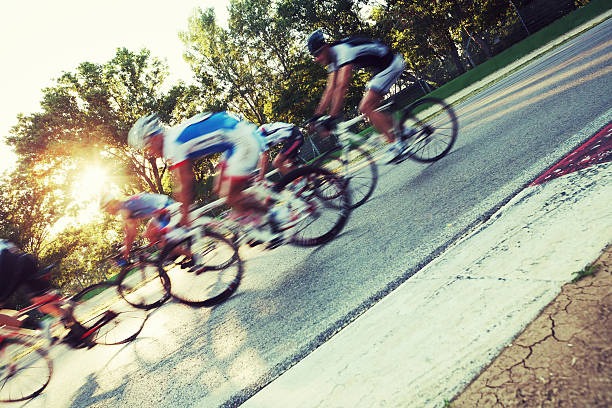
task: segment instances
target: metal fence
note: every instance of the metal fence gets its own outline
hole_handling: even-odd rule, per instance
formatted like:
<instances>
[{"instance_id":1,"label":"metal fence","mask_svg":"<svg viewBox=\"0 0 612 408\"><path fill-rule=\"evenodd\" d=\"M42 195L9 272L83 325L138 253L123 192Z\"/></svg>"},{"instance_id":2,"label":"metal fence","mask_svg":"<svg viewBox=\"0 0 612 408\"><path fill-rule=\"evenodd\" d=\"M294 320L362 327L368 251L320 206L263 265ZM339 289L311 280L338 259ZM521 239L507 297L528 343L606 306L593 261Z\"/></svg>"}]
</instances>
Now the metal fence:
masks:
<instances>
[{"instance_id":1,"label":"metal fence","mask_svg":"<svg viewBox=\"0 0 612 408\"><path fill-rule=\"evenodd\" d=\"M591 0L508 0L506 7L506 17L496 26L490 28L484 32L470 32L468 27L462 27L461 32L462 42L458 46L462 63L467 70L471 69L547 26L555 21L589 2ZM439 66L429 76L427 81L408 74L401 78L391 92L406 103L415 100L430 92L436 85L441 85L461 74L449 59L446 63Z\"/></svg>"}]
</instances>

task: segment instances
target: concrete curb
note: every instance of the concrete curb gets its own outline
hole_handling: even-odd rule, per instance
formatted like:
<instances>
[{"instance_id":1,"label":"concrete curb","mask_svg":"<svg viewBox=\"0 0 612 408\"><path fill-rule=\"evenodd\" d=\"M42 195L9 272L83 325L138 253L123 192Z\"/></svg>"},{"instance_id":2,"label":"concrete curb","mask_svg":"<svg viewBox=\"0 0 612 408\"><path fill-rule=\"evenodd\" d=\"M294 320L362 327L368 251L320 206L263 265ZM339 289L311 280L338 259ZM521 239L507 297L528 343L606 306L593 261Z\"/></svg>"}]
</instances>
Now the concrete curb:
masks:
<instances>
[{"instance_id":1,"label":"concrete curb","mask_svg":"<svg viewBox=\"0 0 612 408\"><path fill-rule=\"evenodd\" d=\"M459 392L558 294L563 283L569 281L574 273L599 256L612 237L612 208L609 204L612 193L612 163L605 163L549 182L542 186L530 187L498 211L487 224L459 242L339 333L246 402L243 407L370 407L375 406L440 407Z\"/></svg>"}]
</instances>

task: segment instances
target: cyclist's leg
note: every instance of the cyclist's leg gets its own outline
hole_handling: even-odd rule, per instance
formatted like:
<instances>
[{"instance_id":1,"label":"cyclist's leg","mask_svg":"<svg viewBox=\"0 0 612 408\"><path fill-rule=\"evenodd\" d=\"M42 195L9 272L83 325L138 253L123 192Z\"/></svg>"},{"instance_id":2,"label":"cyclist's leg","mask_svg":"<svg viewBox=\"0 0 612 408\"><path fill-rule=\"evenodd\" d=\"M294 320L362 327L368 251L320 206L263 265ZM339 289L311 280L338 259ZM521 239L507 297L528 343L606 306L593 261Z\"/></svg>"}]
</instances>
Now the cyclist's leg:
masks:
<instances>
[{"instance_id":1,"label":"cyclist's leg","mask_svg":"<svg viewBox=\"0 0 612 408\"><path fill-rule=\"evenodd\" d=\"M359 110L370 120L372 124L385 138L390 143L395 142L395 136L393 132L393 122L392 117L382 112L375 111L383 100L384 95L375 90L370 88L365 94L360 103Z\"/></svg>"},{"instance_id":2,"label":"cyclist's leg","mask_svg":"<svg viewBox=\"0 0 612 408\"><path fill-rule=\"evenodd\" d=\"M169 224L162 219L154 217L148 222L145 229L144 236L148 241L150 243L154 243L162 240L163 236L160 230Z\"/></svg>"},{"instance_id":3,"label":"cyclist's leg","mask_svg":"<svg viewBox=\"0 0 612 408\"><path fill-rule=\"evenodd\" d=\"M273 164L283 176L295 168L295 161L300 148L304 142L304 138L301 132L296 127L292 133L292 137L284 143L284 146L274 160Z\"/></svg>"},{"instance_id":4,"label":"cyclist's leg","mask_svg":"<svg viewBox=\"0 0 612 408\"><path fill-rule=\"evenodd\" d=\"M245 134L239 139L240 143L236 144L231 154L228 154L218 183L219 196L225 198L228 205L240 213L254 213L263 214L267 212L268 206L259 200L254 194L244 191L249 183L250 175L256 167L259 160L260 149L258 140L253 136L249 134Z\"/></svg>"},{"instance_id":5,"label":"cyclist's leg","mask_svg":"<svg viewBox=\"0 0 612 408\"><path fill-rule=\"evenodd\" d=\"M382 112L375 111L380 105L384 97L389 91L391 87L401 75L405 67L405 63L403 59L400 55L396 55L390 65L384 70L375 75L368 84L366 93L360 103L359 110L366 115L376 129L383 134L389 143L396 141L393 129L393 120L391 116Z\"/></svg>"},{"instance_id":6,"label":"cyclist's leg","mask_svg":"<svg viewBox=\"0 0 612 408\"><path fill-rule=\"evenodd\" d=\"M5 314L5 310L0 310L0 326L6 325L12 327L21 327L22 323L22 321L15 317L8 314L8 310L7 309Z\"/></svg>"}]
</instances>

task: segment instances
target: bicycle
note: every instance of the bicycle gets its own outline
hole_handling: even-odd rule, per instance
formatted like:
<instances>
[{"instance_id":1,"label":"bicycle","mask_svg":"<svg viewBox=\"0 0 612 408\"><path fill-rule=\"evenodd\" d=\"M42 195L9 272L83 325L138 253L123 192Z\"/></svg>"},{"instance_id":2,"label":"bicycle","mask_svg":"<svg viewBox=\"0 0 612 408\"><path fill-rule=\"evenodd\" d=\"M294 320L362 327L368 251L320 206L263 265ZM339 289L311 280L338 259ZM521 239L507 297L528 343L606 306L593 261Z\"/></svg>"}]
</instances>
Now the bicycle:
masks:
<instances>
[{"instance_id":1,"label":"bicycle","mask_svg":"<svg viewBox=\"0 0 612 408\"><path fill-rule=\"evenodd\" d=\"M18 318L33 310L52 303L66 310L65 316L53 323L51 327L63 326L63 336L54 341L47 339L41 331L5 326L0 326L0 402L11 402L27 400L41 393L50 381L53 369L52 361L49 356L49 349L56 344L66 344L73 348L92 347L97 344L124 344L134 339L141 331L147 318L143 311L126 310L116 305L117 296L115 290L108 291L114 284L105 282L87 287L73 297L61 297L53 295L15 313Z\"/></svg>"},{"instance_id":2,"label":"bicycle","mask_svg":"<svg viewBox=\"0 0 612 408\"><path fill-rule=\"evenodd\" d=\"M351 203L350 208L354 209L365 203L371 196L377 184L378 178L378 169L374 159L370 153L359 145L364 142L362 137L351 132L349 128L365 119L363 114L353 119L339 124L333 134L337 138L337 142L336 146L325 152L309 163L314 166L326 168L346 181L346 188L350 188L351 194ZM332 195L326 197L331 199L336 197Z\"/></svg>"},{"instance_id":3,"label":"bicycle","mask_svg":"<svg viewBox=\"0 0 612 408\"><path fill-rule=\"evenodd\" d=\"M292 214L292 219L289 225L284 227L289 235L281 242L275 239L265 243L270 250L286 243L302 247L306 247L322 245L330 241L337 236L347 222L351 212L350 195L342 178L327 169L316 166L304 166L293 170L283 176L275 183L262 183L254 187L260 197L271 204L271 211L286 211ZM230 216L220 220L216 220L209 224L213 228L221 227L227 230L236 231L238 244L253 241L257 242L261 237L257 228L248 227L248 220L243 222ZM281 232L279 226L272 221L268 225L273 233ZM321 191L332 191L333 201L328 198L322 199Z\"/></svg>"},{"instance_id":4,"label":"bicycle","mask_svg":"<svg viewBox=\"0 0 612 408\"><path fill-rule=\"evenodd\" d=\"M128 260L123 262L123 254L118 248L114 248L116 253L104 259L104 269L113 275L119 295L130 305L139 309L148 310L160 306L170 298L170 281L167 275L158 273L160 251L159 242L131 248Z\"/></svg>"},{"instance_id":5,"label":"bicycle","mask_svg":"<svg viewBox=\"0 0 612 408\"><path fill-rule=\"evenodd\" d=\"M427 97L419 100L404 108L396 109L396 104L392 102L384 105L376 110L383 111L394 111L394 127L396 131L407 143L407 149L391 162L398 164L409 158L421 162L434 162L445 156L451 149L455 142L458 131L458 123L456 115L451 106L441 99ZM376 161L365 147L373 146L372 150L378 150L381 146L377 142L372 143L371 139L352 132L349 128L366 119L363 114L352 119L338 123L336 128L330 133L338 139L337 145L313 160L313 165L326 167L346 179L353 195L352 207L356 208L366 202L375 189L378 179ZM315 124L315 130L321 135L322 129Z\"/></svg>"},{"instance_id":6,"label":"bicycle","mask_svg":"<svg viewBox=\"0 0 612 408\"><path fill-rule=\"evenodd\" d=\"M287 230L289 234L286 240L279 239L280 227L273 222L257 227L246 222L248 217L238 219L230 215L220 219L207 216L208 206L192 210L190 228L177 228L180 217L180 203L168 208L171 220L164 234L166 243L160 245L161 251L159 256L143 260L146 265L157 265L156 273L152 274L153 268L147 267L148 274L133 274L138 277L146 275L153 279L160 278L167 281L165 288L172 297L183 303L195 306L212 306L225 300L238 289L244 268L237 251L240 245L247 242L253 245L260 243L271 249L287 243L299 246L312 246L324 244L334 238L346 224L350 211L349 194L337 194L337 200L322 200L312 192L326 188L335 188L345 192L343 185L336 176L327 170L313 167L303 167L289 173L272 186L260 186L255 189L269 202L273 210L284 209L296 214ZM199 254L198 264L186 269L184 264L191 265L190 257L184 253ZM126 286L124 277L127 273L118 278L119 289ZM138 302L129 301L133 304L138 303L144 308L148 304L142 296ZM267 227L271 233L264 234ZM229 230L232 237L227 236Z\"/></svg>"},{"instance_id":7,"label":"bicycle","mask_svg":"<svg viewBox=\"0 0 612 408\"><path fill-rule=\"evenodd\" d=\"M402 154L393 162L400 163L408 158L420 162L428 163L437 161L446 155L452 148L456 140L458 132L458 122L457 117L452 107L443 100L431 97L425 97L400 110L399 120L396 124L396 128L408 145Z\"/></svg>"},{"instance_id":8,"label":"bicycle","mask_svg":"<svg viewBox=\"0 0 612 408\"><path fill-rule=\"evenodd\" d=\"M116 282L118 292L129 304L137 308L147 310L161 305L171 297L183 303L193 306L212 306L225 300L236 291L243 273L243 266L234 242L227 237L208 228L209 217L200 218L192 214L193 220L189 229L177 226L181 217L180 203L176 203L167 208L171 220L169 224L161 233L166 237L163 241L132 249L129 259L117 275ZM198 265L194 264L191 254L198 254ZM119 253L114 259L122 258Z\"/></svg>"}]
</instances>

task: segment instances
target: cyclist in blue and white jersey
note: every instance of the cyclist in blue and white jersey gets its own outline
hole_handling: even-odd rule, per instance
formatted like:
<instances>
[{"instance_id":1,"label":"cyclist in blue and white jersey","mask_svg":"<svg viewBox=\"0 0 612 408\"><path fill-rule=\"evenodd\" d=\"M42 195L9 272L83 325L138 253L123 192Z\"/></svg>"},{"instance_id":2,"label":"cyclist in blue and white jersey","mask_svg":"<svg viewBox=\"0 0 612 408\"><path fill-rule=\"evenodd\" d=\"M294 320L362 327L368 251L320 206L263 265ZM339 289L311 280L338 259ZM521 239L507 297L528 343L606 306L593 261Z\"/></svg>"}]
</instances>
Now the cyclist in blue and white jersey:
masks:
<instances>
[{"instance_id":1,"label":"cyclist in blue and white jersey","mask_svg":"<svg viewBox=\"0 0 612 408\"><path fill-rule=\"evenodd\" d=\"M225 198L228 205L240 213L256 213L264 216L268 208L252 194L242 191L247 187L251 172L256 168L261 150L261 137L255 124L241 120L225 112L217 113L201 113L174 127L164 128L155 114L144 116L135 123L128 135L128 142L131 146L143 149L152 156L167 159L170 163L172 171L176 174L180 188L177 197L181 205L182 217L181 224L189 226L189 213L193 200L193 189L195 181L193 169L193 160L216 153L224 153L220 174L215 181L217 194ZM275 220L281 225L283 220Z\"/></svg>"},{"instance_id":2,"label":"cyclist in blue and white jersey","mask_svg":"<svg viewBox=\"0 0 612 408\"><path fill-rule=\"evenodd\" d=\"M353 71L364 68L373 71L374 75L368 83L366 92L359 105L359 110L370 120L372 124L391 144L389 150L389 159L391 160L401 154L406 147L401 136L394 134L392 116L376 111L384 97L403 72L405 64L401 55L395 54L384 44L378 41L362 37L353 37L344 39L340 41L328 43L320 30L316 30L308 37L308 50L317 63L328 68L327 84L321 99L315 111L314 120L321 118L327 111L330 118L324 121L323 126L329 130L334 128L342 109Z\"/></svg>"},{"instance_id":3,"label":"cyclist in blue and white jersey","mask_svg":"<svg viewBox=\"0 0 612 408\"><path fill-rule=\"evenodd\" d=\"M120 200L110 194L104 194L100 200L100 207L111 215L120 215L123 221L125 234L124 245L121 251L125 259L129 258L129 254L138 232L138 225L140 220L150 219L145 229L144 235L147 240L152 243L163 240L163 230L170 222L170 214L169 207L176 202L166 195L149 193L141 193L132 196L124 200Z\"/></svg>"},{"instance_id":4,"label":"cyclist in blue and white jersey","mask_svg":"<svg viewBox=\"0 0 612 408\"><path fill-rule=\"evenodd\" d=\"M259 180L263 179L267 170L267 165L269 160L268 155L269 149L278 145L283 144L281 150L275 158L272 163L283 176L295 168L294 160L304 142L304 138L302 133L297 126L288 123L280 122L275 122L262 125L258 129L264 139L264 145L263 152L260 159L260 169Z\"/></svg>"}]
</instances>

